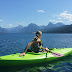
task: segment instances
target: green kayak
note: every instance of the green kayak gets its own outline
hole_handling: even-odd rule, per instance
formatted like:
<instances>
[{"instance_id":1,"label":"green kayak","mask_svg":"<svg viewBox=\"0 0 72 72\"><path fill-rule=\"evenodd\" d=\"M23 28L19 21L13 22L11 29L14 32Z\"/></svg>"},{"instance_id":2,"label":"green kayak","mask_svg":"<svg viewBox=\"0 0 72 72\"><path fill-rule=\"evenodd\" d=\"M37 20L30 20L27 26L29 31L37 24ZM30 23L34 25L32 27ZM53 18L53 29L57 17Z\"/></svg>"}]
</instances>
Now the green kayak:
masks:
<instances>
[{"instance_id":1,"label":"green kayak","mask_svg":"<svg viewBox=\"0 0 72 72\"><path fill-rule=\"evenodd\" d=\"M72 48L61 48L57 49L55 48L52 50L50 51L52 52L64 54L64 56L58 57L56 57L49 52L47 53L48 52L40 53L28 52L24 55L26 56L23 56L19 57L19 55L20 53L13 54L2 56L0 56L0 66L16 66L21 65L34 64L40 63L47 62L55 60L58 60L70 54L71 52L72 54Z\"/></svg>"}]
</instances>

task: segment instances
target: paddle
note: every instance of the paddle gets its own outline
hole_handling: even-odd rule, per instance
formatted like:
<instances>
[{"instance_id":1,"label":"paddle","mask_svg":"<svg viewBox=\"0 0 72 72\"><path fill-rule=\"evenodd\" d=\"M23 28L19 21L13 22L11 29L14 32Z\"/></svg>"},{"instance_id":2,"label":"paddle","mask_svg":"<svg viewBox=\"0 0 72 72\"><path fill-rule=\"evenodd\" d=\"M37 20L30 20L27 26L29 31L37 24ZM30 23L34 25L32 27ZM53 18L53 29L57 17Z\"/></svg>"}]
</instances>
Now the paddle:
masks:
<instances>
[{"instance_id":1,"label":"paddle","mask_svg":"<svg viewBox=\"0 0 72 72\"><path fill-rule=\"evenodd\" d=\"M49 49L48 53L49 51L53 56L60 57L64 56L64 54L58 53L51 52Z\"/></svg>"}]
</instances>

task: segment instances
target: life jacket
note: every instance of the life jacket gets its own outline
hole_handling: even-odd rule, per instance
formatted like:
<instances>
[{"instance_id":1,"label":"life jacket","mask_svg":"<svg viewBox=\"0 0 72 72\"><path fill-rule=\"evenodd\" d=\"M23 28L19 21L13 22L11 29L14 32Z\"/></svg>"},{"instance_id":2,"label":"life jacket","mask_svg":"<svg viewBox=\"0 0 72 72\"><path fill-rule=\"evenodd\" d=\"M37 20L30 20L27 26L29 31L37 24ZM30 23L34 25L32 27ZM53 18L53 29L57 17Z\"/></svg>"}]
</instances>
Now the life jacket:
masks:
<instances>
[{"instance_id":1,"label":"life jacket","mask_svg":"<svg viewBox=\"0 0 72 72\"><path fill-rule=\"evenodd\" d=\"M38 43L34 44L31 45L31 50L36 53L41 52L43 51L42 46L42 41L38 38L40 41ZM33 40L34 42L35 38L35 36Z\"/></svg>"}]
</instances>

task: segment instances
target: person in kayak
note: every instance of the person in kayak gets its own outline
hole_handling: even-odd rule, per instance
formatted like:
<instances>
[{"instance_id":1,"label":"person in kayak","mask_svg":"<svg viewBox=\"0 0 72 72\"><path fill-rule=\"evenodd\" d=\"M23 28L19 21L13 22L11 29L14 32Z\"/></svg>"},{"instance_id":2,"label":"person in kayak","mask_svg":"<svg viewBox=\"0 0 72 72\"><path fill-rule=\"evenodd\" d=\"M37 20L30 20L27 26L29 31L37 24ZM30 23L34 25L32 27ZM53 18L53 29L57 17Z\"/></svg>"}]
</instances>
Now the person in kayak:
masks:
<instances>
[{"instance_id":1,"label":"person in kayak","mask_svg":"<svg viewBox=\"0 0 72 72\"><path fill-rule=\"evenodd\" d=\"M41 39L42 35L42 32L41 31L37 31L36 34L37 35L33 38L32 42L29 42L26 47L23 53L22 53L18 56L22 56L25 55L26 52L31 45L31 50L29 50L36 53L40 52L49 51L51 51L47 48L42 47L42 43L40 39Z\"/></svg>"}]
</instances>

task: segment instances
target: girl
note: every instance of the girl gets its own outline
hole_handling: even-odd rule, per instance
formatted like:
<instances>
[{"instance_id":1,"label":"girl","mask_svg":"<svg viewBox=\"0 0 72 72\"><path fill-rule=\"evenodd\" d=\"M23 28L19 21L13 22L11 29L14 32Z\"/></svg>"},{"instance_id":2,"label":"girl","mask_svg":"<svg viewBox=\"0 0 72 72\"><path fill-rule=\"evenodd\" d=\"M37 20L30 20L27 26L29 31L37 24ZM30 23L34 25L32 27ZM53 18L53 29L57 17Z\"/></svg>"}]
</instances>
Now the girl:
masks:
<instances>
[{"instance_id":1,"label":"girl","mask_svg":"<svg viewBox=\"0 0 72 72\"><path fill-rule=\"evenodd\" d=\"M36 34L36 35L33 40L33 41L28 43L23 53L22 53L18 56L22 56L25 55L26 52L31 45L31 51L36 53L45 51L49 51L49 49L47 48L42 47L42 43L40 39L41 39L42 35L42 32L41 31L37 31Z\"/></svg>"}]
</instances>

